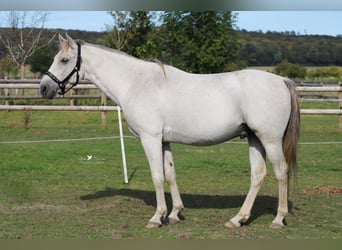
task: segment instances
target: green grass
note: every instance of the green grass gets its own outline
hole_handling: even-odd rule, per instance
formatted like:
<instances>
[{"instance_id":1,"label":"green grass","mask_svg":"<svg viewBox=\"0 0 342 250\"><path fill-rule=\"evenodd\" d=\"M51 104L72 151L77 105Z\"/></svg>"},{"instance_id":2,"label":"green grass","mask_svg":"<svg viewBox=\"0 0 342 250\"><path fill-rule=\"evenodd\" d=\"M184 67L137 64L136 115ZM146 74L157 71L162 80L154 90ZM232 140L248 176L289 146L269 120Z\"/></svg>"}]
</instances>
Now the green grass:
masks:
<instances>
[{"instance_id":1,"label":"green grass","mask_svg":"<svg viewBox=\"0 0 342 250\"><path fill-rule=\"evenodd\" d=\"M0 144L1 159L0 164L0 238L7 239L19 238L28 239L71 239L154 238L259 239L327 239L342 238L341 210L342 206L341 193L332 193L341 187L342 144L322 145L312 145L302 144L299 148L299 161L298 184L291 189L290 200L291 212L286 219L288 226L281 230L274 230L267 228L275 215L277 204L277 188L272 169L268 165L268 175L256 201L252 216L246 225L237 229L226 229L223 225L226 221L237 213L249 188L249 177L248 148L246 144L225 144L209 147L195 147L179 145L173 145L179 188L186 208L183 212L184 220L178 224L164 226L156 230L147 230L144 226L153 214L155 207L155 196L148 165L139 141L128 137L125 141L130 182L124 185L119 139L44 143ZM108 113L108 128L101 127L101 113L85 112L31 112L29 130L23 127L23 112L0 112L0 142L96 137L118 135L116 113ZM302 116L301 142L322 142L331 141L342 142L342 135L338 129L338 116ZM167 200L170 208L170 196L166 184ZM94 159L87 161L87 155L92 155Z\"/></svg>"}]
</instances>

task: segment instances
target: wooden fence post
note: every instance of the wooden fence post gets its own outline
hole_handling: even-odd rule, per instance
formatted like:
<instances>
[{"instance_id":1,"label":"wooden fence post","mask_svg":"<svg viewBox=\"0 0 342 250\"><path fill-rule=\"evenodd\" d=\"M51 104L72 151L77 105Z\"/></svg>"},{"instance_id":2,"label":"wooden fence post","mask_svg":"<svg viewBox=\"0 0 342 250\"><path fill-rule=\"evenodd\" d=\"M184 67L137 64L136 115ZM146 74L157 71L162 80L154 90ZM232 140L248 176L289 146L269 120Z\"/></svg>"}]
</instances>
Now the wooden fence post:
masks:
<instances>
[{"instance_id":1,"label":"wooden fence post","mask_svg":"<svg viewBox=\"0 0 342 250\"><path fill-rule=\"evenodd\" d=\"M106 111L102 111L101 113L102 121L102 125L104 128L107 127L107 113ZM101 106L107 106L107 95L106 97L105 93L101 92Z\"/></svg>"},{"instance_id":2,"label":"wooden fence post","mask_svg":"<svg viewBox=\"0 0 342 250\"><path fill-rule=\"evenodd\" d=\"M71 89L70 92L71 97L72 96L76 95L77 91L76 93L76 89ZM73 98L70 99L70 104L68 105L73 106L75 105L75 99Z\"/></svg>"},{"instance_id":3,"label":"wooden fence post","mask_svg":"<svg viewBox=\"0 0 342 250\"><path fill-rule=\"evenodd\" d=\"M23 124L25 129L27 129L25 130L29 129L30 119L30 112L28 111L24 111L24 124Z\"/></svg>"},{"instance_id":4,"label":"wooden fence post","mask_svg":"<svg viewBox=\"0 0 342 250\"><path fill-rule=\"evenodd\" d=\"M4 94L5 96L9 96L9 89L5 88L4 90ZM5 105L9 105L9 100L7 100L9 99L5 100Z\"/></svg>"}]
</instances>

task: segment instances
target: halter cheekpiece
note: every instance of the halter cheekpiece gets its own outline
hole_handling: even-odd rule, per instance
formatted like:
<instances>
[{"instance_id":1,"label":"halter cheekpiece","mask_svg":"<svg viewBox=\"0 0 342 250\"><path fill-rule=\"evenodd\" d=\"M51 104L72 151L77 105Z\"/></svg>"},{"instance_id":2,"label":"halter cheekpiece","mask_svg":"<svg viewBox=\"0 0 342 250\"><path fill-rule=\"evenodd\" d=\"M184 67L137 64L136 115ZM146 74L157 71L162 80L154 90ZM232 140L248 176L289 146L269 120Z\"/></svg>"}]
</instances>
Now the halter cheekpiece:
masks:
<instances>
[{"instance_id":1,"label":"halter cheekpiece","mask_svg":"<svg viewBox=\"0 0 342 250\"><path fill-rule=\"evenodd\" d=\"M60 90L58 93L58 94L63 95L69 91L78 84L79 80L79 72L81 65L81 44L79 43L77 43L78 48L77 53L77 59L76 64L72 71L62 80L60 80L52 73L48 71L44 74L50 77L54 82L58 84ZM70 83L71 85L70 87L66 89L66 84L68 81L76 72L76 80L74 83Z\"/></svg>"}]
</instances>

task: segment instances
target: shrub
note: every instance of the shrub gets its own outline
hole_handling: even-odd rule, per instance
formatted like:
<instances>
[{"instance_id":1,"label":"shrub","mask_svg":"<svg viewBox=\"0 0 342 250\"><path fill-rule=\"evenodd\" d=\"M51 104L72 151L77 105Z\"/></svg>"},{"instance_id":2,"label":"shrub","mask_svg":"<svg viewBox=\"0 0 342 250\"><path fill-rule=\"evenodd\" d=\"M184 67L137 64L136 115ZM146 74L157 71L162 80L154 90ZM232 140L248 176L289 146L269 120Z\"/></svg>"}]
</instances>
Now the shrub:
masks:
<instances>
[{"instance_id":1,"label":"shrub","mask_svg":"<svg viewBox=\"0 0 342 250\"><path fill-rule=\"evenodd\" d=\"M303 79L306 77L307 71L305 67L298 64L288 63L290 62L284 61L283 62L277 65L274 69L275 73L286 77L299 79Z\"/></svg>"},{"instance_id":2,"label":"shrub","mask_svg":"<svg viewBox=\"0 0 342 250\"><path fill-rule=\"evenodd\" d=\"M341 80L342 78L342 69L339 68L335 66L330 66L328 67L323 67L312 69L308 71L308 77L312 79L321 79L326 78L324 79L331 78L338 80Z\"/></svg>"}]
</instances>

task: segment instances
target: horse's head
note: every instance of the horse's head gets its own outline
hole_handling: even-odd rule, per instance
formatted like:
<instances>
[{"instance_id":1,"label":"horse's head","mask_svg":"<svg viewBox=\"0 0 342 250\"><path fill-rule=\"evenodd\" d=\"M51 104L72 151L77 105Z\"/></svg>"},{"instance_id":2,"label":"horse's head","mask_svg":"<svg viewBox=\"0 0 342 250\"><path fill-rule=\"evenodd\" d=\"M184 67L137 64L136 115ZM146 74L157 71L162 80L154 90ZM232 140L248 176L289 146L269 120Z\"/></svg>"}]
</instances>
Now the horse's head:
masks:
<instances>
[{"instance_id":1,"label":"horse's head","mask_svg":"<svg viewBox=\"0 0 342 250\"><path fill-rule=\"evenodd\" d=\"M49 69L45 74L40 83L40 91L41 95L45 98L51 99L55 97L57 93L63 95L74 86L78 83L80 77L81 55L81 44L75 41L67 35L65 40L60 34L59 36L60 46L60 50L55 57L53 62ZM67 84L71 84L72 87L66 88Z\"/></svg>"}]
</instances>

